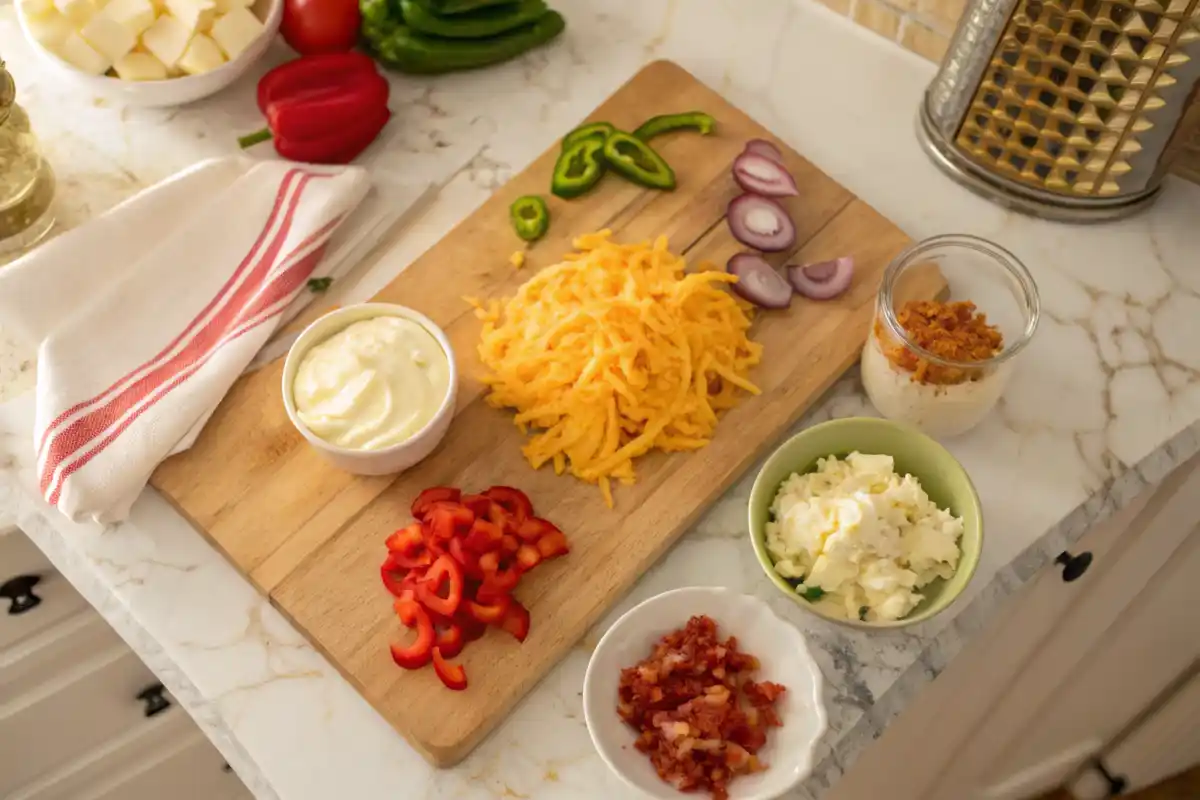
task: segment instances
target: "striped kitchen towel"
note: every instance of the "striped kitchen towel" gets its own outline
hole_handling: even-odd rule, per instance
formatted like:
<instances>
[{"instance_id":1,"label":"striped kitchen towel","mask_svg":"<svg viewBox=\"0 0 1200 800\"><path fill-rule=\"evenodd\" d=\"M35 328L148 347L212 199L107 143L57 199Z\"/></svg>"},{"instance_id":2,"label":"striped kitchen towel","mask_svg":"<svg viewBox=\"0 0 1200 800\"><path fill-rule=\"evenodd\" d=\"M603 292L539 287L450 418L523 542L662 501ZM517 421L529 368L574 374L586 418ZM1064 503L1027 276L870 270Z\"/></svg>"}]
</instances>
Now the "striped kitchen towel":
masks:
<instances>
[{"instance_id":1,"label":"striped kitchen towel","mask_svg":"<svg viewBox=\"0 0 1200 800\"><path fill-rule=\"evenodd\" d=\"M331 168L230 158L206 162L139 195L95 221L61 236L0 271L0 316L6 328L39 344L35 432L37 479L44 498L74 520L91 518L103 523L123 519L160 461L189 447L234 381L276 329L312 298L305 286L310 278L332 276L351 265L322 258L331 237L366 196L371 184L362 168Z\"/></svg>"}]
</instances>

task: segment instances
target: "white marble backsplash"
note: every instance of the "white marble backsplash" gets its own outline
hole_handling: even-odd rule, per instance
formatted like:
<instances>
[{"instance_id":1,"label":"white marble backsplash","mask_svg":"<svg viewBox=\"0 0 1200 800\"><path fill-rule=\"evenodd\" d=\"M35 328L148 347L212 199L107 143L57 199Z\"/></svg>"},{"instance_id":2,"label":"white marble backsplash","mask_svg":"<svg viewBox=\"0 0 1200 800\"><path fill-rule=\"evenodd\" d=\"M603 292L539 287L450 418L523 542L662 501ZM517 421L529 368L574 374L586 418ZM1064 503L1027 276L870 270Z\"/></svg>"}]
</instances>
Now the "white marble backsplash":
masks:
<instances>
[{"instance_id":1,"label":"white marble backsplash","mask_svg":"<svg viewBox=\"0 0 1200 800\"><path fill-rule=\"evenodd\" d=\"M379 795L427 800L511 797L565 800L630 796L595 754L583 723L580 692L590 648L620 613L654 593L688 584L722 584L761 596L809 636L826 679L831 726L816 771L794 797L815 799L995 613L1002 601L1100 519L1200 449L1200 187L1171 180L1151 213L1102 227L1078 228L1035 221L995 207L949 182L923 157L912 133L917 103L932 66L806 0L760 0L752 6L727 0L553 0L570 22L563 41L501 68L433 79L398 76L393 79L395 122L370 157L377 170L446 184L435 201L368 280L381 283L421 253L651 58L670 57L713 86L917 239L953 231L997 240L1028 264L1042 294L1043 322L997 411L978 429L947 444L975 480L985 510L986 540L981 566L964 599L930 623L891 633L862 633L823 623L774 593L745 539L744 508L753 470L718 502L461 766L432 770L237 573L152 491L139 500L130 522L104 530L66 522L34 498L28 473L34 353L0 336L0 399L19 397L0 412L0 517L9 513L159 675L259 798L300 800ZM8 8L0 10L0 47L62 182L62 218L69 227L189 163L230 150L235 134L259 127L251 77L215 98L175 111L144 111L110 107L69 91L31 57ZM802 423L872 411L851 374Z\"/></svg>"}]
</instances>

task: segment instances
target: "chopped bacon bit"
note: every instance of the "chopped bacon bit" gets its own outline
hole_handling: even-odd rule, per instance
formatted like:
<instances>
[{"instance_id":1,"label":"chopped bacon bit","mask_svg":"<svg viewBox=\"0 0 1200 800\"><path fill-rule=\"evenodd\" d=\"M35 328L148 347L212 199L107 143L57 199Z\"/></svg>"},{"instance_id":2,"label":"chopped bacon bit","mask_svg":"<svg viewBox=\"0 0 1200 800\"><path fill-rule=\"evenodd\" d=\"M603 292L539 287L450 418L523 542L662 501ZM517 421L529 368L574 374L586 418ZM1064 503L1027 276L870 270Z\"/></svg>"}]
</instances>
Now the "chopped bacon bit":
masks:
<instances>
[{"instance_id":1,"label":"chopped bacon bit","mask_svg":"<svg viewBox=\"0 0 1200 800\"><path fill-rule=\"evenodd\" d=\"M735 637L720 641L715 621L706 616L694 616L684 628L662 637L647 660L621 671L617 711L623 720L640 733L634 746L650 758L660 778L684 792L707 790L715 800L727 800L729 783L735 776L761 771L768 766L755 755L765 743L767 728L781 725L775 704L787 689L778 683L750 681L749 673L759 669L758 659L739 651Z\"/></svg>"},{"instance_id":2,"label":"chopped bacon bit","mask_svg":"<svg viewBox=\"0 0 1200 800\"><path fill-rule=\"evenodd\" d=\"M999 329L987 322L986 315L978 311L973 302L908 301L898 312L897 320L911 339L922 348L945 360L965 364L987 360L1003 350L1003 337ZM912 373L912 380L925 384L950 385L980 379L985 374L979 369L932 364L898 342L891 342L877 320L875 330L886 356L896 367Z\"/></svg>"}]
</instances>

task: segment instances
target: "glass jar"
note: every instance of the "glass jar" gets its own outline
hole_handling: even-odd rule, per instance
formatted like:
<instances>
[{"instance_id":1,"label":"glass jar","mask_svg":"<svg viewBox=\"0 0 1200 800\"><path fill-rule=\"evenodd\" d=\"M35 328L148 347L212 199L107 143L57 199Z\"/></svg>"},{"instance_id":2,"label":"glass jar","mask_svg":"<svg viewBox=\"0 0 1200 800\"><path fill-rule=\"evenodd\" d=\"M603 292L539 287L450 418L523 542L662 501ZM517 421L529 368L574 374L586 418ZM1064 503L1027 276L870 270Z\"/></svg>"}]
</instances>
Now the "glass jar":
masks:
<instances>
[{"instance_id":1,"label":"glass jar","mask_svg":"<svg viewBox=\"0 0 1200 800\"><path fill-rule=\"evenodd\" d=\"M877 297L875 315L861 361L862 382L870 399L882 416L911 424L935 437L951 437L965 432L976 426L992 410L1008 383L1016 355L1026 348L1039 322L1039 296L1031 275L1014 255L993 243L970 235L948 234L921 241L897 256L885 271ZM943 283L946 288L936 296L938 305L904 309L918 298L927 298ZM919 325L915 319L927 319L930 312L957 316L959 322L934 319L933 324ZM962 324L973 317L972 308L961 303L970 301L991 327L981 330L983 320ZM947 328L957 328L961 334L963 327L974 330L979 336L965 339L947 333Z\"/></svg>"},{"instance_id":2,"label":"glass jar","mask_svg":"<svg viewBox=\"0 0 1200 800\"><path fill-rule=\"evenodd\" d=\"M51 167L41 154L27 114L16 101L15 83L0 59L0 255L10 255L31 247L46 235L54 224L53 200L55 191L55 178Z\"/></svg>"}]
</instances>

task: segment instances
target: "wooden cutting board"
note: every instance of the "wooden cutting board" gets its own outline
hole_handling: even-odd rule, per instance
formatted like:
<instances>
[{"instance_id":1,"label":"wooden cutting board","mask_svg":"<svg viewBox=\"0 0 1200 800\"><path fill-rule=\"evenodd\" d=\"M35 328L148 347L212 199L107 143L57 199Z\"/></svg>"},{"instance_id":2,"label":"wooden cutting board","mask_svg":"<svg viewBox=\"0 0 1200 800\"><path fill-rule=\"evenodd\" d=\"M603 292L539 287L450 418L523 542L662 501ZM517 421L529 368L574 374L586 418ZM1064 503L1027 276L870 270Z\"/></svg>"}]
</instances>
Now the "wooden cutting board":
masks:
<instances>
[{"instance_id":1,"label":"wooden cutting board","mask_svg":"<svg viewBox=\"0 0 1200 800\"><path fill-rule=\"evenodd\" d=\"M442 446L427 461L399 476L360 479L327 465L297 434L285 416L280 394L281 359L236 383L191 450L164 463L151 478L154 485L330 659L375 708L431 762L444 767L460 761L711 503L856 361L866 336L883 268L909 241L892 223L782 144L802 195L786 201L799 230L796 251L768 257L778 265L854 255L858 266L853 288L837 300L821 303L797 300L787 312L762 313L751 334L765 345L764 361L750 376L764 391L725 416L711 445L690 454L651 455L637 462L638 484L617 490L615 510L606 509L597 488L544 470L533 472L520 454L522 439L507 413L485 405L476 350L480 324L461 297L507 297L538 269L557 262L578 234L609 227L618 241L646 240L662 234L694 264L706 260L721 265L741 249L722 221L727 202L738 194L729 167L750 137L779 140L675 64L659 61L646 67L590 116L630 130L653 114L700 109L719 119L717 135L671 134L653 143L677 171L679 186L672 194L643 190L611 175L591 194L567 203L547 194L558 142L376 295L379 301L405 304L425 313L446 330L456 351L461 379L456 418ZM532 631L523 645L496 631L466 649L463 658L471 685L458 694L442 688L431 669L408 673L392 664L387 644L402 633L378 576L387 534L410 521L408 507L421 488L445 484L478 492L494 483L516 486L529 493L539 514L557 523L570 537L571 554L540 567L523 580L517 595L532 611ZM548 236L529 249L527 266L516 271L508 257L523 247L509 227L508 206L518 196L537 193L548 198L553 219ZM931 296L941 288L937 275L906 287L915 295Z\"/></svg>"}]
</instances>

